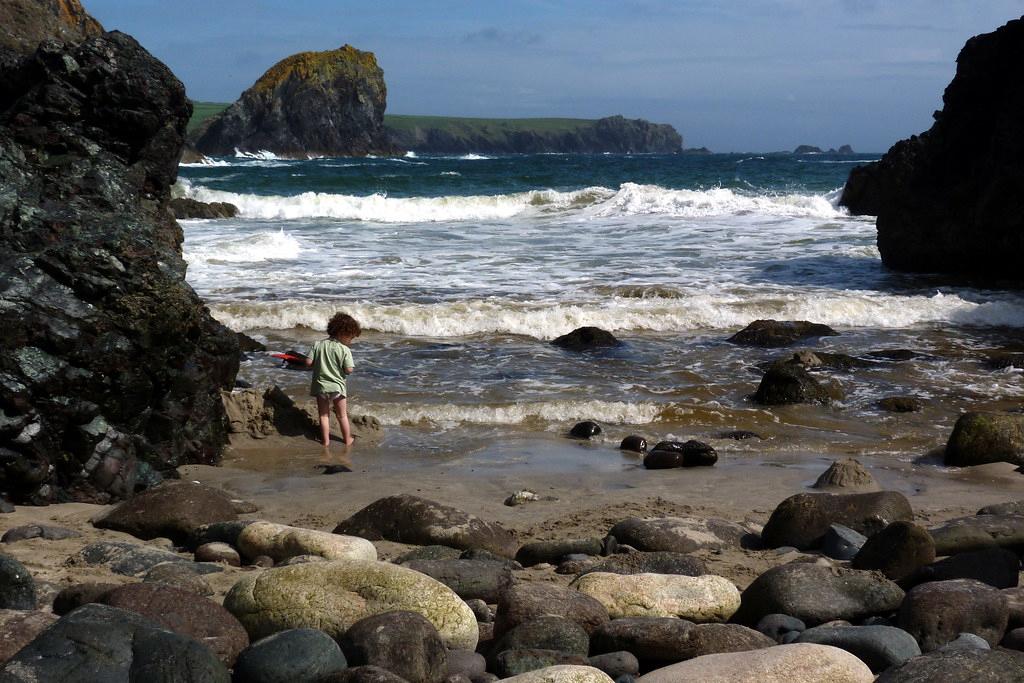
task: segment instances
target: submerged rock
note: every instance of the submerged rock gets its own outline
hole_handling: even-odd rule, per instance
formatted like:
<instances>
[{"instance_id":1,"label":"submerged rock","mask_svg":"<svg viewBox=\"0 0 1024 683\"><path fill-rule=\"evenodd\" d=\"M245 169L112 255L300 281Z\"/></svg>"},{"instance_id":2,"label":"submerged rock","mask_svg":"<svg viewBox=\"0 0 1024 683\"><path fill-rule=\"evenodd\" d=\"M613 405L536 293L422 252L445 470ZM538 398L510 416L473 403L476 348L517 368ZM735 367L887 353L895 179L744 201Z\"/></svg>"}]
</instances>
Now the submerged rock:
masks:
<instances>
[{"instance_id":1,"label":"submerged rock","mask_svg":"<svg viewBox=\"0 0 1024 683\"><path fill-rule=\"evenodd\" d=\"M814 323L807 321L779 321L767 319L753 321L748 326L731 336L727 341L737 344L767 348L774 348L788 346L804 340L826 336L836 336L840 334L827 325Z\"/></svg>"},{"instance_id":2,"label":"submerged rock","mask_svg":"<svg viewBox=\"0 0 1024 683\"><path fill-rule=\"evenodd\" d=\"M595 349L620 346L621 342L611 333L597 327L585 326L558 337L551 342L555 346L572 351L586 351Z\"/></svg>"},{"instance_id":3,"label":"submerged rock","mask_svg":"<svg viewBox=\"0 0 1024 683\"><path fill-rule=\"evenodd\" d=\"M831 378L821 382L814 378L803 363L787 360L773 363L765 373L752 399L756 403L764 405L782 405L808 403L829 403L843 398L842 389Z\"/></svg>"},{"instance_id":4,"label":"submerged rock","mask_svg":"<svg viewBox=\"0 0 1024 683\"><path fill-rule=\"evenodd\" d=\"M187 219L215 219L232 218L238 215L238 207L233 204L222 202L203 202L188 198L176 198L171 200L170 205L175 217L180 220Z\"/></svg>"}]
</instances>

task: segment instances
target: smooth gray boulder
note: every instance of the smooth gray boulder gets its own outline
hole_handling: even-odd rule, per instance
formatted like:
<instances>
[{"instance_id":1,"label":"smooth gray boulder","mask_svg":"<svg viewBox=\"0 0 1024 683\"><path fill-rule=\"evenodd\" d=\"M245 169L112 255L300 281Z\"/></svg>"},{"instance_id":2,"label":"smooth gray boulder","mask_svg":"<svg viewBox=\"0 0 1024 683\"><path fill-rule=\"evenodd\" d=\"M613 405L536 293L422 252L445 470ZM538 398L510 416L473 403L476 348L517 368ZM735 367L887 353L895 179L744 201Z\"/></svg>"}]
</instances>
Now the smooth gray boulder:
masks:
<instances>
[{"instance_id":1,"label":"smooth gray boulder","mask_svg":"<svg viewBox=\"0 0 1024 683\"><path fill-rule=\"evenodd\" d=\"M1005 683L1011 681L1024 681L1024 653L1001 648L989 650L938 650L920 657L912 658L900 667L887 670L876 679L875 683L961 683Z\"/></svg>"},{"instance_id":2,"label":"smooth gray boulder","mask_svg":"<svg viewBox=\"0 0 1024 683\"><path fill-rule=\"evenodd\" d=\"M876 492L844 494L812 493L801 493L788 497L776 507L762 531L762 541L765 547L774 548L784 546L792 546L802 550L817 548L830 525L838 523L869 536L895 521L912 521L913 511L906 497L895 491Z\"/></svg>"},{"instance_id":3,"label":"smooth gray boulder","mask_svg":"<svg viewBox=\"0 0 1024 683\"><path fill-rule=\"evenodd\" d=\"M347 669L347 663L339 645L327 634L316 629L305 628L282 631L255 642L240 653L234 667L233 683L297 683L301 681L311 681Z\"/></svg>"},{"instance_id":4,"label":"smooth gray boulder","mask_svg":"<svg viewBox=\"0 0 1024 683\"><path fill-rule=\"evenodd\" d=\"M963 632L970 632L983 638L994 647L1000 642L1007 628L1009 613L1006 597L997 589L977 581L967 579L923 583L910 590L899 609L897 624L916 638L923 652L930 652L955 639Z\"/></svg>"},{"instance_id":5,"label":"smooth gray boulder","mask_svg":"<svg viewBox=\"0 0 1024 683\"><path fill-rule=\"evenodd\" d=\"M868 626L819 626L803 631L795 642L802 643L806 642L833 646L846 650L864 662L876 673L883 671L894 666L900 666L909 659L921 655L921 649L913 636L900 628L880 625Z\"/></svg>"},{"instance_id":6,"label":"smooth gray boulder","mask_svg":"<svg viewBox=\"0 0 1024 683\"><path fill-rule=\"evenodd\" d=\"M749 540L752 535L751 530L742 525L719 518L677 517L665 517L661 518L629 518L616 523L608 533L619 543L628 545L641 551L665 551L683 553L688 553L703 549L721 549L727 547L738 548Z\"/></svg>"}]
</instances>

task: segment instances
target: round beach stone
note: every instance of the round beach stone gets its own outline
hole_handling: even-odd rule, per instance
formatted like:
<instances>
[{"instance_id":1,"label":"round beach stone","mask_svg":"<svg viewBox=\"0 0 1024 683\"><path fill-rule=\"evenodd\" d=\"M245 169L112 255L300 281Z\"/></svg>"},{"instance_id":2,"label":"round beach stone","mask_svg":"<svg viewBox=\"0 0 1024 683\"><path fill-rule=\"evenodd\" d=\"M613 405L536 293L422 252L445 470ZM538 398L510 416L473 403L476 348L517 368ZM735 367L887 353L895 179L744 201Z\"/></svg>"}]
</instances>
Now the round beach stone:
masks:
<instances>
[{"instance_id":1,"label":"round beach stone","mask_svg":"<svg viewBox=\"0 0 1024 683\"><path fill-rule=\"evenodd\" d=\"M83 605L91 603L101 602L104 595L114 589L118 588L120 584L93 582L87 582L70 586L61 590L55 597L53 603L53 610L55 614L62 616Z\"/></svg>"},{"instance_id":2,"label":"round beach stone","mask_svg":"<svg viewBox=\"0 0 1024 683\"><path fill-rule=\"evenodd\" d=\"M507 650L541 649L586 656L589 650L590 640L588 633L580 626L566 617L551 615L545 615L523 622L506 632L493 647L493 652L498 653Z\"/></svg>"},{"instance_id":3,"label":"round beach stone","mask_svg":"<svg viewBox=\"0 0 1024 683\"><path fill-rule=\"evenodd\" d=\"M591 634L591 653L595 655L619 651L631 652L642 664L644 669L652 669L682 660L689 642L689 633L696 625L683 619L664 617L617 618L601 626Z\"/></svg>"},{"instance_id":4,"label":"round beach stone","mask_svg":"<svg viewBox=\"0 0 1024 683\"><path fill-rule=\"evenodd\" d=\"M817 548L830 525L838 523L868 536L895 521L911 521L914 515L909 502L901 493L893 491L864 493L838 494L819 493L815 494L806 493L796 494L787 498L776 507L762 531L762 540L765 547L772 548L791 546L804 550Z\"/></svg>"},{"instance_id":5,"label":"round beach stone","mask_svg":"<svg viewBox=\"0 0 1024 683\"><path fill-rule=\"evenodd\" d=\"M561 615L570 619L579 625L588 633L592 633L603 624L609 621L608 611L602 603L594 598L578 591L546 583L520 583L514 585L502 594L498 602L495 620L495 634L499 636L521 623L549 614Z\"/></svg>"},{"instance_id":6,"label":"round beach stone","mask_svg":"<svg viewBox=\"0 0 1024 683\"><path fill-rule=\"evenodd\" d=\"M728 547L740 547L751 534L750 530L742 525L718 518L674 517L660 518L629 518L616 523L608 533L620 544L629 545L641 551L665 551L687 553L703 549L722 549Z\"/></svg>"},{"instance_id":7,"label":"round beach stone","mask_svg":"<svg viewBox=\"0 0 1024 683\"><path fill-rule=\"evenodd\" d=\"M648 448L648 443L645 437L635 435L631 435L624 438L621 442L619 448L621 450L643 454L647 452Z\"/></svg>"},{"instance_id":8,"label":"round beach stone","mask_svg":"<svg viewBox=\"0 0 1024 683\"><path fill-rule=\"evenodd\" d=\"M867 540L864 535L841 524L831 524L821 541L821 552L831 558L843 561L847 561L855 557Z\"/></svg>"},{"instance_id":9,"label":"round beach stone","mask_svg":"<svg viewBox=\"0 0 1024 683\"><path fill-rule=\"evenodd\" d=\"M911 586L931 581L940 581L956 579L974 579L1000 589L1018 587L1021 563L1017 554L1006 549L997 547L992 547L972 552L959 553L922 567L903 582Z\"/></svg>"},{"instance_id":10,"label":"round beach stone","mask_svg":"<svg viewBox=\"0 0 1024 683\"><path fill-rule=\"evenodd\" d=\"M347 668L340 672L326 675L319 678L315 683L410 683L391 671L378 666L366 665Z\"/></svg>"},{"instance_id":11,"label":"round beach stone","mask_svg":"<svg viewBox=\"0 0 1024 683\"><path fill-rule=\"evenodd\" d=\"M532 542L521 546L516 554L516 560L525 567L527 567L546 562L554 564L569 554L600 555L603 549L602 541L598 538L583 538Z\"/></svg>"},{"instance_id":12,"label":"round beach stone","mask_svg":"<svg viewBox=\"0 0 1024 683\"><path fill-rule=\"evenodd\" d=\"M997 462L1007 462L1019 465L1024 464L1024 414L1016 413L995 413L969 412L960 416L956 423L947 443L944 458L945 465L962 467Z\"/></svg>"},{"instance_id":13,"label":"round beach stone","mask_svg":"<svg viewBox=\"0 0 1024 683\"><path fill-rule=\"evenodd\" d=\"M397 564L404 564L411 561L418 560L440 560L459 559L462 552L461 550L447 546L437 545L428 545L414 548L405 553L392 561Z\"/></svg>"},{"instance_id":14,"label":"round beach stone","mask_svg":"<svg viewBox=\"0 0 1024 683\"><path fill-rule=\"evenodd\" d=\"M905 591L879 573L805 563L793 563L772 568L758 576L743 593L741 607L732 619L736 622L751 625L757 624L765 615L777 613L790 615L812 626L839 619L855 621L871 616L895 611L903 600Z\"/></svg>"},{"instance_id":15,"label":"round beach stone","mask_svg":"<svg viewBox=\"0 0 1024 683\"><path fill-rule=\"evenodd\" d=\"M463 600L481 599L489 603L495 603L501 594L511 585L513 580L511 570L507 563L499 561L455 559L451 560L416 560L405 562L404 566L432 577L449 587Z\"/></svg>"},{"instance_id":16,"label":"round beach stone","mask_svg":"<svg viewBox=\"0 0 1024 683\"><path fill-rule=\"evenodd\" d=\"M960 633L955 639L942 646L939 650L960 649L977 649L986 650L991 649L989 643L979 636L969 633Z\"/></svg>"},{"instance_id":17,"label":"round beach stone","mask_svg":"<svg viewBox=\"0 0 1024 683\"><path fill-rule=\"evenodd\" d=\"M675 664L650 672L639 679L639 683L679 683L683 681L699 681L703 683L820 683L826 681L830 683L873 683L874 677L869 667L853 655L841 649L824 645L797 643L738 653L711 654Z\"/></svg>"},{"instance_id":18,"label":"round beach stone","mask_svg":"<svg viewBox=\"0 0 1024 683\"><path fill-rule=\"evenodd\" d=\"M456 675L463 675L471 679L486 672L486 660L483 655L474 651L454 649L447 652L447 672L449 676Z\"/></svg>"},{"instance_id":19,"label":"round beach stone","mask_svg":"<svg viewBox=\"0 0 1024 683\"><path fill-rule=\"evenodd\" d=\"M494 658L493 671L502 679L558 665L568 665L589 666L587 656L554 650L538 649L509 649L499 652Z\"/></svg>"},{"instance_id":20,"label":"round beach stone","mask_svg":"<svg viewBox=\"0 0 1024 683\"><path fill-rule=\"evenodd\" d=\"M158 583L135 583L122 586L105 594L102 599L105 604L137 613L157 624L174 632L193 639L211 649L226 666L231 667L240 652L249 645L249 638L244 628L232 614L217 603L199 596L193 592Z\"/></svg>"},{"instance_id":21,"label":"round beach stone","mask_svg":"<svg viewBox=\"0 0 1024 683\"><path fill-rule=\"evenodd\" d=\"M795 632L800 633L807 629L803 621L784 614L768 614L761 618L756 625L756 630L777 642L780 642L783 635L790 632Z\"/></svg>"},{"instance_id":22,"label":"round beach stone","mask_svg":"<svg viewBox=\"0 0 1024 683\"><path fill-rule=\"evenodd\" d=\"M347 667L347 662L338 644L327 634L316 629L293 629L279 632L255 642L239 654L234 667L233 683L293 683L316 680L323 676L342 671Z\"/></svg>"},{"instance_id":23,"label":"round beach stone","mask_svg":"<svg viewBox=\"0 0 1024 683\"><path fill-rule=\"evenodd\" d=\"M92 523L98 528L122 531L144 540L166 536L179 544L184 544L198 527L206 524L237 519L237 513L229 495L220 490L192 482L178 481L168 481L133 496L108 512Z\"/></svg>"},{"instance_id":24,"label":"round beach stone","mask_svg":"<svg viewBox=\"0 0 1024 683\"><path fill-rule=\"evenodd\" d=\"M166 562L154 566L144 575L143 583L156 583L168 585L180 589L187 590L202 596L211 596L214 591L206 579L195 570L195 566L190 563L180 562Z\"/></svg>"},{"instance_id":25,"label":"round beach stone","mask_svg":"<svg viewBox=\"0 0 1024 683\"><path fill-rule=\"evenodd\" d=\"M981 650L971 649L939 650L923 656L910 659L900 667L887 670L876 679L875 683L1004 683L1008 681L1024 681L1024 653L999 648L990 650Z\"/></svg>"},{"instance_id":26,"label":"round beach stone","mask_svg":"<svg viewBox=\"0 0 1024 683\"><path fill-rule=\"evenodd\" d=\"M795 641L799 643L812 643L837 647L847 651L856 656L877 673L894 666L899 666L912 657L919 656L921 652L919 645L912 635L902 629L890 626L877 625L869 626L823 626L804 630Z\"/></svg>"},{"instance_id":27,"label":"round beach stone","mask_svg":"<svg viewBox=\"0 0 1024 683\"><path fill-rule=\"evenodd\" d=\"M5 543L11 543L36 538L40 538L44 540L61 540L69 538L80 537L81 533L73 530L61 527L48 525L30 524L8 529L0 538L0 542Z\"/></svg>"},{"instance_id":28,"label":"round beach stone","mask_svg":"<svg viewBox=\"0 0 1024 683\"><path fill-rule=\"evenodd\" d=\"M640 665L638 660L631 652L619 651L591 656L587 661L588 665L599 669L615 680L624 675L629 676L636 676L640 670Z\"/></svg>"},{"instance_id":29,"label":"round beach stone","mask_svg":"<svg viewBox=\"0 0 1024 683\"><path fill-rule=\"evenodd\" d=\"M1024 514L989 514L958 518L950 520L939 526L928 530L935 543L937 556L946 556L993 547L1007 547L1011 549L1024 546Z\"/></svg>"},{"instance_id":30,"label":"round beach stone","mask_svg":"<svg viewBox=\"0 0 1024 683\"><path fill-rule=\"evenodd\" d=\"M525 673L510 678L502 679L507 683L614 683L610 677L598 669L590 666L570 665L557 665Z\"/></svg>"},{"instance_id":31,"label":"round beach stone","mask_svg":"<svg viewBox=\"0 0 1024 683\"><path fill-rule=\"evenodd\" d=\"M356 513L336 526L333 533L352 535L371 540L383 539L401 543L424 545L445 545L466 550L471 549L488 550L504 557L514 557L518 545L511 533L498 524L484 521L463 511L412 495L403 494L379 499Z\"/></svg>"},{"instance_id":32,"label":"round beach stone","mask_svg":"<svg viewBox=\"0 0 1024 683\"><path fill-rule=\"evenodd\" d=\"M600 425L593 421L584 421L575 424L570 430L569 435L574 438L583 439L589 439L602 433L602 429Z\"/></svg>"},{"instance_id":33,"label":"round beach stone","mask_svg":"<svg viewBox=\"0 0 1024 683\"><path fill-rule=\"evenodd\" d=\"M260 638L285 629L315 627L338 639L357 621L367 616L397 610L418 612L434 625L446 645L453 648L476 649L479 629L472 611L450 588L430 577L405 567L382 562L359 560L335 560L277 568L244 577L234 585L225 597L224 604L242 623L252 638Z\"/></svg>"},{"instance_id":34,"label":"round beach stone","mask_svg":"<svg viewBox=\"0 0 1024 683\"><path fill-rule=\"evenodd\" d=\"M193 550L207 543L225 543L233 547L237 546L238 537L244 528L258 520L228 520L230 521L216 522L203 525L194 530L189 539L187 547Z\"/></svg>"},{"instance_id":35,"label":"round beach stone","mask_svg":"<svg viewBox=\"0 0 1024 683\"><path fill-rule=\"evenodd\" d=\"M717 462L718 456L714 448L707 444L696 440L690 440L685 442L669 441L663 441L656 444L645 457L643 463L646 469L663 469L681 467L713 466Z\"/></svg>"},{"instance_id":36,"label":"round beach stone","mask_svg":"<svg viewBox=\"0 0 1024 683\"><path fill-rule=\"evenodd\" d=\"M0 554L0 609L29 610L35 610L37 598L35 582L31 574L23 564L13 557Z\"/></svg>"},{"instance_id":37,"label":"round beach stone","mask_svg":"<svg viewBox=\"0 0 1024 683\"><path fill-rule=\"evenodd\" d=\"M642 573L673 574L688 576L700 576L709 573L705 564L700 558L688 554L664 551L656 552L637 552L616 554L599 561L588 567L581 573L600 572L619 574L638 574Z\"/></svg>"},{"instance_id":38,"label":"round beach stone","mask_svg":"<svg viewBox=\"0 0 1024 683\"><path fill-rule=\"evenodd\" d=\"M812 487L817 489L878 490L879 486L874 478L860 462L852 458L844 458L833 462L818 478Z\"/></svg>"},{"instance_id":39,"label":"round beach stone","mask_svg":"<svg viewBox=\"0 0 1024 683\"><path fill-rule=\"evenodd\" d=\"M129 576L142 576L158 564L166 562L190 562L186 558L169 551L158 548L132 543L99 541L87 545L70 560L72 564L84 564L94 566L107 566L113 573Z\"/></svg>"},{"instance_id":40,"label":"round beach stone","mask_svg":"<svg viewBox=\"0 0 1024 683\"><path fill-rule=\"evenodd\" d=\"M627 575L593 572L582 575L573 584L577 590L598 600L605 606L611 618L651 616L672 616L699 622L726 621L740 606L740 592L733 583L723 577L710 575L696 577L647 573Z\"/></svg>"},{"instance_id":41,"label":"round beach stone","mask_svg":"<svg viewBox=\"0 0 1024 683\"><path fill-rule=\"evenodd\" d=\"M375 546L364 538L335 534L268 522L258 521L245 527L238 536L237 547L243 555L249 558L265 555L274 559L275 563L298 555L315 555L330 560L377 560L377 554Z\"/></svg>"},{"instance_id":42,"label":"round beach stone","mask_svg":"<svg viewBox=\"0 0 1024 683\"><path fill-rule=\"evenodd\" d=\"M447 674L448 666L445 645L435 626L419 613L406 611L390 611L365 617L354 623L338 641L350 666L372 665L386 669L406 680L415 683L440 683Z\"/></svg>"},{"instance_id":43,"label":"round beach stone","mask_svg":"<svg viewBox=\"0 0 1024 683\"><path fill-rule=\"evenodd\" d=\"M897 624L916 638L923 652L930 652L953 640L962 632L970 632L983 638L994 647L1002 638L1008 624L1008 608L1006 599L999 590L977 581L966 579L932 582L919 585L909 591L899 610Z\"/></svg>"},{"instance_id":44,"label":"round beach stone","mask_svg":"<svg viewBox=\"0 0 1024 683\"><path fill-rule=\"evenodd\" d=\"M228 565L237 567L241 565L241 560L239 554L232 546L226 543L214 542L203 544L196 548L194 556L196 562L208 562L223 563Z\"/></svg>"},{"instance_id":45,"label":"round beach stone","mask_svg":"<svg viewBox=\"0 0 1024 683\"><path fill-rule=\"evenodd\" d=\"M924 528L907 521L896 521L869 538L851 562L851 567L857 569L878 570L891 580L900 581L908 577L922 567L934 561L936 556L934 541Z\"/></svg>"}]
</instances>

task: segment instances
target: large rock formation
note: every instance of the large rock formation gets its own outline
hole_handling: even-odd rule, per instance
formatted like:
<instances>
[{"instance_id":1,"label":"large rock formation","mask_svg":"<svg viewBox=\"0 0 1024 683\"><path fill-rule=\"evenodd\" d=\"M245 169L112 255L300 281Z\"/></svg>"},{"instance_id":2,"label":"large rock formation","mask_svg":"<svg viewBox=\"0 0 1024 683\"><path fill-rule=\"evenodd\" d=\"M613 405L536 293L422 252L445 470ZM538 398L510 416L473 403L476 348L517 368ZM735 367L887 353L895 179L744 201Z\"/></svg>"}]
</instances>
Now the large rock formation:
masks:
<instances>
[{"instance_id":1,"label":"large rock formation","mask_svg":"<svg viewBox=\"0 0 1024 683\"><path fill-rule=\"evenodd\" d=\"M219 390L232 385L238 366L237 338L214 320L185 280L181 231L167 207L191 107L177 78L129 36L113 31L76 45L47 40L29 57L0 48L0 348L0 493L27 502L74 499L107 501L158 479L156 472L188 461L214 461L227 437Z\"/></svg>"},{"instance_id":2,"label":"large rock formation","mask_svg":"<svg viewBox=\"0 0 1024 683\"><path fill-rule=\"evenodd\" d=\"M426 153L604 153L678 153L682 151L683 138L670 124L655 124L642 119L628 119L618 115L595 120L559 120L555 119L517 120L390 116L386 122L388 134L395 147Z\"/></svg>"},{"instance_id":3,"label":"large rock formation","mask_svg":"<svg viewBox=\"0 0 1024 683\"><path fill-rule=\"evenodd\" d=\"M77 44L90 37L102 35L103 27L86 12L78 0L5 0L0 6L0 49L7 49L23 55L31 54L42 41L53 38L63 42Z\"/></svg>"},{"instance_id":4,"label":"large rock formation","mask_svg":"<svg viewBox=\"0 0 1024 683\"><path fill-rule=\"evenodd\" d=\"M877 215L878 245L884 264L900 270L969 273L1024 282L1024 270L1020 266L1020 255L1024 250L1024 126L1021 122L1024 98L1024 20L1015 20L991 33L969 39L957 58L957 74L943 93L944 108L935 114L935 122L929 131L896 143L879 162L852 170L840 201L853 213Z\"/></svg>"},{"instance_id":5,"label":"large rock formation","mask_svg":"<svg viewBox=\"0 0 1024 683\"><path fill-rule=\"evenodd\" d=\"M382 72L373 54L346 45L334 51L298 53L282 60L270 69L232 105L218 115L203 122L190 137L198 151L210 155L233 155L236 150L248 152L269 151L281 156L304 158L308 156L358 156L392 151L382 126L387 94Z\"/></svg>"}]
</instances>

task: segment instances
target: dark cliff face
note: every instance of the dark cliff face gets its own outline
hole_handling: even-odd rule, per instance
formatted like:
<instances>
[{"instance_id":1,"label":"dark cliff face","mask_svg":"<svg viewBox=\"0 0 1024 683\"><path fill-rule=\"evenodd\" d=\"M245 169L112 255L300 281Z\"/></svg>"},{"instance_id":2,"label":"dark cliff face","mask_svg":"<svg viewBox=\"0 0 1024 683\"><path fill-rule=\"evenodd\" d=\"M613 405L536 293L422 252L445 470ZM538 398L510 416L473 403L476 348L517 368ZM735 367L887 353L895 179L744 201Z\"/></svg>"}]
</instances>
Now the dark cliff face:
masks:
<instances>
[{"instance_id":1,"label":"dark cliff face","mask_svg":"<svg viewBox=\"0 0 1024 683\"><path fill-rule=\"evenodd\" d=\"M507 130L483 120L479 126L456 132L440 128L420 127L409 130L388 129L392 144L397 148L426 153L458 154L473 153L621 153L681 153L683 139L671 125L651 123L641 119L630 120L618 115L586 123L568 131L522 130Z\"/></svg>"},{"instance_id":2,"label":"dark cliff face","mask_svg":"<svg viewBox=\"0 0 1024 683\"><path fill-rule=\"evenodd\" d=\"M103 35L103 27L86 12L78 0L4 0L0 5L0 47L24 55L32 54L41 42L47 39L57 39L66 43L77 44L88 38Z\"/></svg>"},{"instance_id":3,"label":"dark cliff face","mask_svg":"<svg viewBox=\"0 0 1024 683\"><path fill-rule=\"evenodd\" d=\"M0 49L0 349L0 492L19 501L37 502L69 499L104 501L129 494L136 486L154 482L154 473L187 462L214 461L226 439L219 388L232 386L238 363L238 346L233 334L216 322L184 280L185 266L180 253L182 234L167 207L191 107L179 80L129 36L114 31L73 46L50 41L24 59Z\"/></svg>"},{"instance_id":4,"label":"dark cliff face","mask_svg":"<svg viewBox=\"0 0 1024 683\"><path fill-rule=\"evenodd\" d=\"M236 149L245 152L269 151L278 155L303 158L307 156L361 156L372 153L387 153L391 151L382 125L387 95L382 73L372 53L360 51L347 45L335 51L299 53L281 61L269 70L228 109L203 124L190 138L197 150L205 154L218 156L233 155Z\"/></svg>"},{"instance_id":5,"label":"dark cliff face","mask_svg":"<svg viewBox=\"0 0 1024 683\"><path fill-rule=\"evenodd\" d=\"M935 122L930 131L895 144L879 162L852 170L840 201L853 213L877 216L878 244L884 264L900 270L959 273L1024 282L1021 255L1024 251L1024 26L1024 19L1012 21L994 32L970 38L958 56L956 74L943 95L943 109L935 114Z\"/></svg>"}]
</instances>

